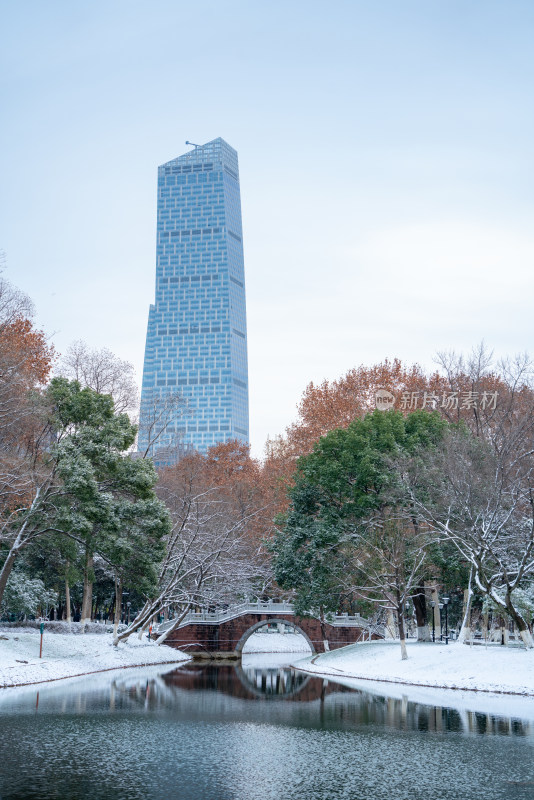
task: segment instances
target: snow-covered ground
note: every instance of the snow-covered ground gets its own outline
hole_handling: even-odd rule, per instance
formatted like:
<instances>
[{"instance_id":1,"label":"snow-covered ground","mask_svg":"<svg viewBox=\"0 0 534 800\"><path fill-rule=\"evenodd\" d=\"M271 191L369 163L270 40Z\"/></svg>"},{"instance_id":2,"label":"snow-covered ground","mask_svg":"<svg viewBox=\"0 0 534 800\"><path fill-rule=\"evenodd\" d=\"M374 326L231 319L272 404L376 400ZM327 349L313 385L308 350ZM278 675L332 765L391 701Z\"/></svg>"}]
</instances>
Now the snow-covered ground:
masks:
<instances>
[{"instance_id":1,"label":"snow-covered ground","mask_svg":"<svg viewBox=\"0 0 534 800\"><path fill-rule=\"evenodd\" d=\"M291 633L286 633L282 634L277 632L263 633L258 632L251 635L246 642L242 653L311 653L311 650L304 637L299 634Z\"/></svg>"},{"instance_id":2,"label":"snow-covered ground","mask_svg":"<svg viewBox=\"0 0 534 800\"><path fill-rule=\"evenodd\" d=\"M98 671L137 666L154 665L187 660L188 656L173 648L164 645L160 646L148 641L145 635L140 642L136 634L114 648L111 634L101 633L74 634L45 631L43 639L43 657L39 658L40 633L36 628L0 628L0 687L15 686L89 674ZM310 653L309 646L299 634L260 633L251 635L246 644L245 653Z\"/></svg>"},{"instance_id":3,"label":"snow-covered ground","mask_svg":"<svg viewBox=\"0 0 534 800\"><path fill-rule=\"evenodd\" d=\"M375 642L357 644L302 660L292 659L292 664L302 670L334 679L347 678L428 687L510 693L534 696L534 651L517 648L508 648L497 646L469 646L457 643L439 644L408 643L408 659L402 662L399 642Z\"/></svg>"},{"instance_id":4,"label":"snow-covered ground","mask_svg":"<svg viewBox=\"0 0 534 800\"><path fill-rule=\"evenodd\" d=\"M159 646L145 637L140 642L136 634L114 648L111 634L100 634L88 633L79 635L45 632L43 639L43 652L41 660L39 654L40 635L38 630L27 628L0 628L0 687L15 686L76 676L104 670L185 661L188 656L166 645Z\"/></svg>"}]
</instances>

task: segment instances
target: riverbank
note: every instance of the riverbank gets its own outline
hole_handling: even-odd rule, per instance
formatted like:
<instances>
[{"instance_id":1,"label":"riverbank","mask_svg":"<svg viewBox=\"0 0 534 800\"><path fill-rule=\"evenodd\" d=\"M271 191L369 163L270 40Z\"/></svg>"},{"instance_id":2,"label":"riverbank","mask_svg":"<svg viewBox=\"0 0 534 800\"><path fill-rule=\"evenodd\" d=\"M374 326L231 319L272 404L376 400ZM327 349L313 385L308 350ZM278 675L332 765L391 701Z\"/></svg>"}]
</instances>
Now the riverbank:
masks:
<instances>
[{"instance_id":1,"label":"riverbank","mask_svg":"<svg viewBox=\"0 0 534 800\"><path fill-rule=\"evenodd\" d=\"M38 630L29 628L0 628L0 687L20 686L122 668L181 662L188 660L188 656L183 653L165 645L158 646L145 637L140 641L136 634L114 648L110 633L91 633L81 634L44 632L42 658L39 658L40 635Z\"/></svg>"},{"instance_id":2,"label":"riverbank","mask_svg":"<svg viewBox=\"0 0 534 800\"><path fill-rule=\"evenodd\" d=\"M305 672L332 679L344 678L414 686L534 696L534 651L520 648L508 648L497 646L469 646L457 643L441 644L408 642L408 659L402 662L399 642L377 641L352 645L326 653L300 660L292 659L292 665Z\"/></svg>"}]
</instances>

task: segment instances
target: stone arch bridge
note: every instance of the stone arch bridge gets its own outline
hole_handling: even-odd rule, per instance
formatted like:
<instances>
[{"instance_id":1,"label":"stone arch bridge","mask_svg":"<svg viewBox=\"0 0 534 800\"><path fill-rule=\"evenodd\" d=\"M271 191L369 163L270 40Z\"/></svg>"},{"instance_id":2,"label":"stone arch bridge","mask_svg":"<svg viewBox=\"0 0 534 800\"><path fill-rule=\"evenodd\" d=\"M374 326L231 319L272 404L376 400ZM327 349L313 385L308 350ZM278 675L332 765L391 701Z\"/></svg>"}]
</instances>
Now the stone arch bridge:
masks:
<instances>
[{"instance_id":1,"label":"stone arch bridge","mask_svg":"<svg viewBox=\"0 0 534 800\"><path fill-rule=\"evenodd\" d=\"M245 644L251 634L272 622L290 626L303 635L313 652L323 652L327 649L335 649L350 644L384 637L383 630L378 626L372 625L359 615L337 615L324 624L325 639L323 636L320 620L313 617L301 617L296 615L292 603L266 602L247 603L212 612L207 611L191 612L186 616L178 628L169 635L165 643L186 652L197 658L240 658ZM172 625L172 620L161 625L157 633L162 633L166 626Z\"/></svg>"}]
</instances>

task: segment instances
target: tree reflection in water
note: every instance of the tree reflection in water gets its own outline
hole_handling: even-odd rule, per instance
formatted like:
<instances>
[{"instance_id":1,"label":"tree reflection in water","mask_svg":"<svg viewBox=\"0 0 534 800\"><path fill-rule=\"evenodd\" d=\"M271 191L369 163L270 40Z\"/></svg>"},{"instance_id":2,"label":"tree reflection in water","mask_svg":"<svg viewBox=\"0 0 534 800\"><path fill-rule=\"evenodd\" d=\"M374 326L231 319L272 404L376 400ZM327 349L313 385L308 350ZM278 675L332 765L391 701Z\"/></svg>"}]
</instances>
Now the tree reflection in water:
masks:
<instances>
[{"instance_id":1,"label":"tree reflection in water","mask_svg":"<svg viewBox=\"0 0 534 800\"><path fill-rule=\"evenodd\" d=\"M187 800L277 800L374 798L412 800L426 795L444 800L527 800L532 797L533 712L525 713L525 719L411 702L401 686L389 687L395 698L354 689L291 670L287 665L277 667L244 661L242 665L188 664L165 672L160 668L103 674L84 679L0 693L0 730L10 734L0 738L0 796L7 798L54 800L84 795L92 800L137 800L142 797L160 800L177 797ZM475 709L496 708L494 700L449 693L452 701L471 703ZM429 752L434 764L447 765L447 773L429 769ZM413 793L413 786L426 789Z\"/></svg>"},{"instance_id":2,"label":"tree reflection in water","mask_svg":"<svg viewBox=\"0 0 534 800\"><path fill-rule=\"evenodd\" d=\"M300 672L288 666L262 665L246 661L241 665L191 662L163 673L155 669L112 673L83 680L39 686L34 692L29 688L1 695L0 714L15 713L43 716L50 714L81 715L86 713L137 714L161 714L174 717L185 715L188 719L228 719L229 715L241 720L260 719L272 724L295 724L328 729L360 729L366 726L434 734L453 732L470 736L503 737L534 737L534 714L524 718L411 701L405 696L390 697L351 688ZM480 696L473 695L474 709L480 704ZM451 704L457 696L451 692ZM398 696L403 688L396 686Z\"/></svg>"},{"instance_id":3,"label":"tree reflection in water","mask_svg":"<svg viewBox=\"0 0 534 800\"><path fill-rule=\"evenodd\" d=\"M210 691L247 701L269 700L310 705L309 718L318 721L314 708L318 703L321 707L320 724L327 727L350 727L368 725L432 733L455 732L474 735L509 736L534 736L534 721L486 713L436 706L409 701L407 696L399 698L383 696L351 688L302 673L290 667L201 664L191 663L162 676L166 703L170 702L169 691Z\"/></svg>"}]
</instances>

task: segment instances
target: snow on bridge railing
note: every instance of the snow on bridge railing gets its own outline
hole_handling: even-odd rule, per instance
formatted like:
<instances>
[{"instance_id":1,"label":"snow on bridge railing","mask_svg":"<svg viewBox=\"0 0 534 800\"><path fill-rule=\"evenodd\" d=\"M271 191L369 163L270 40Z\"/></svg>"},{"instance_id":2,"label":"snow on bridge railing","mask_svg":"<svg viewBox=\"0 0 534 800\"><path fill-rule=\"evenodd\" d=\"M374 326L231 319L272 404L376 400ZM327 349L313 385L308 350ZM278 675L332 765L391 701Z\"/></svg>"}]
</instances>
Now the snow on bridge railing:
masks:
<instances>
[{"instance_id":1,"label":"snow on bridge railing","mask_svg":"<svg viewBox=\"0 0 534 800\"><path fill-rule=\"evenodd\" d=\"M178 627L183 627L192 623L203 624L219 624L230 620L248 613L256 613L271 614L276 616L295 615L295 609L293 604L288 602L262 601L248 602L222 609L194 611L188 612ZM338 627L362 627L368 630L375 627L358 614L354 615L344 614L337 614L325 620L328 624ZM164 632L174 624L172 618L160 624L156 630L160 634Z\"/></svg>"}]
</instances>

